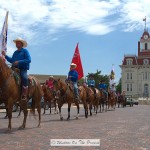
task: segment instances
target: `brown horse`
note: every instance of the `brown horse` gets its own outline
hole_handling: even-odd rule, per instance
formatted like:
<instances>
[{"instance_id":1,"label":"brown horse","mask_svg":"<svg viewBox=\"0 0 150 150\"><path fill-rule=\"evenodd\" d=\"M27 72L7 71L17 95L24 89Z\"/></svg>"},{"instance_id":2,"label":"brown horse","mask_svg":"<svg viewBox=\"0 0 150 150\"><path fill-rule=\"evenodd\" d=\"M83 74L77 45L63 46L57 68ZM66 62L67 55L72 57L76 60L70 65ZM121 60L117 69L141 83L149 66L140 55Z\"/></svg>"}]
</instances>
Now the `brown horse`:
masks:
<instances>
[{"instance_id":1,"label":"brown horse","mask_svg":"<svg viewBox=\"0 0 150 150\"><path fill-rule=\"evenodd\" d=\"M116 105L116 101L117 99L115 93L113 91L109 91L108 96L108 110L111 106L111 109L115 110Z\"/></svg>"},{"instance_id":2,"label":"brown horse","mask_svg":"<svg viewBox=\"0 0 150 150\"><path fill-rule=\"evenodd\" d=\"M59 97L57 101L59 110L60 119L63 120L63 118L61 112L61 107L62 107L64 103L68 103L68 115L67 120L71 119L70 118L70 112L71 104L74 102L77 107L77 114L76 118L78 119L79 113L79 102L76 100L75 99L74 93L73 89L69 86L70 85L66 83L59 79L55 79L53 83L54 87L54 91L56 92Z\"/></svg>"},{"instance_id":3,"label":"brown horse","mask_svg":"<svg viewBox=\"0 0 150 150\"><path fill-rule=\"evenodd\" d=\"M79 92L80 98L82 102L85 112L85 116L87 119L88 115L88 106L87 97L87 93L85 87L82 85L81 85L77 88L79 88Z\"/></svg>"},{"instance_id":4,"label":"brown horse","mask_svg":"<svg viewBox=\"0 0 150 150\"><path fill-rule=\"evenodd\" d=\"M122 95L119 95L118 98L117 102L118 106L119 109L120 105L122 105L120 106L124 108L126 105L125 106L126 102L126 97Z\"/></svg>"},{"instance_id":5,"label":"brown horse","mask_svg":"<svg viewBox=\"0 0 150 150\"><path fill-rule=\"evenodd\" d=\"M104 94L103 90L101 88L100 91L100 95L101 95L99 104L100 106L100 112L104 112L104 110L107 111L107 110L108 96ZM105 107L105 108L104 109L104 107Z\"/></svg>"},{"instance_id":6,"label":"brown horse","mask_svg":"<svg viewBox=\"0 0 150 150\"><path fill-rule=\"evenodd\" d=\"M97 101L96 96L94 93L93 89L85 85L84 88L86 89L87 97L87 101L89 108L90 112L90 116L92 116L92 108L95 107L96 101Z\"/></svg>"},{"instance_id":7,"label":"brown horse","mask_svg":"<svg viewBox=\"0 0 150 150\"><path fill-rule=\"evenodd\" d=\"M14 74L14 71L10 68L8 66L2 59L1 57L0 60L0 101L2 101L6 104L7 108L7 113L9 121L8 126L8 131L11 131L12 126L11 125L12 112L13 104L16 102L21 100L21 88L19 79L19 77L17 81L16 78ZM35 107L37 107L37 109L39 116L39 121L38 126L40 126L41 118L41 102L40 104L41 98L43 93L39 82L35 77L30 77L30 81L31 79L33 82L33 84L30 84L29 87L29 93L28 98L29 100L32 96L32 109L33 115L35 112ZM19 129L25 128L28 111L27 110L27 103L21 103L21 109L23 109L24 115L23 123L22 124Z\"/></svg>"},{"instance_id":8,"label":"brown horse","mask_svg":"<svg viewBox=\"0 0 150 150\"><path fill-rule=\"evenodd\" d=\"M97 115L98 108L100 101L102 95L101 95L100 91L96 88L95 89L95 97L93 102L94 110L96 113Z\"/></svg>"},{"instance_id":9,"label":"brown horse","mask_svg":"<svg viewBox=\"0 0 150 150\"><path fill-rule=\"evenodd\" d=\"M50 109L50 115L51 113L51 107L52 101L54 103L55 111L56 114L57 108L56 99L54 93L54 91L49 89L48 88L46 84L45 83L42 85L42 89L44 94L44 113L42 114L45 114L46 104L48 101Z\"/></svg>"}]
</instances>

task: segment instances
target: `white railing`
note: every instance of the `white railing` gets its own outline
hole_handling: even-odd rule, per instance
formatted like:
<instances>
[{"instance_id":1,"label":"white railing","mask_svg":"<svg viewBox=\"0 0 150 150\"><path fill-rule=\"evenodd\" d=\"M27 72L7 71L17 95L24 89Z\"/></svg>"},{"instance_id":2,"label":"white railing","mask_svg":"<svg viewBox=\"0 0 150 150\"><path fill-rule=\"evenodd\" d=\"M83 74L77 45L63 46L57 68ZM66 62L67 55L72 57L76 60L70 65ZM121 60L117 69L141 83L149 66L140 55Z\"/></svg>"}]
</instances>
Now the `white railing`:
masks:
<instances>
[{"instance_id":1,"label":"white railing","mask_svg":"<svg viewBox=\"0 0 150 150\"><path fill-rule=\"evenodd\" d=\"M150 105L150 98L146 97L148 98L140 97L138 98L139 104L144 105Z\"/></svg>"}]
</instances>

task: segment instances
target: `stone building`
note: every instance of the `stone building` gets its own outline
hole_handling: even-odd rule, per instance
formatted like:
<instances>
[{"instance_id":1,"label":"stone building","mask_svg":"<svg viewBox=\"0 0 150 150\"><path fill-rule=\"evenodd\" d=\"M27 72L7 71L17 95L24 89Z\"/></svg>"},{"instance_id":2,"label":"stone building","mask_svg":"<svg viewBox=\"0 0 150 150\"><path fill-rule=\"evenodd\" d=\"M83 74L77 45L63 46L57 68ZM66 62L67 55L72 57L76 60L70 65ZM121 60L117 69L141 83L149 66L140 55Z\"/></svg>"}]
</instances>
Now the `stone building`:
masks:
<instances>
[{"instance_id":1,"label":"stone building","mask_svg":"<svg viewBox=\"0 0 150 150\"><path fill-rule=\"evenodd\" d=\"M50 75L44 75L34 74L30 74L28 75L34 76L41 82L39 83L43 83L47 80L48 80ZM53 74L54 78L58 79L59 78L64 81L66 80L67 76L63 75L54 75Z\"/></svg>"},{"instance_id":2,"label":"stone building","mask_svg":"<svg viewBox=\"0 0 150 150\"><path fill-rule=\"evenodd\" d=\"M122 78L121 76L122 82L122 90L126 91L126 94L136 98L139 97L150 97L150 35L145 25L145 28L143 34L142 34L140 39L138 42L138 54L136 55L125 55L121 65L120 65L122 73Z\"/></svg>"}]
</instances>

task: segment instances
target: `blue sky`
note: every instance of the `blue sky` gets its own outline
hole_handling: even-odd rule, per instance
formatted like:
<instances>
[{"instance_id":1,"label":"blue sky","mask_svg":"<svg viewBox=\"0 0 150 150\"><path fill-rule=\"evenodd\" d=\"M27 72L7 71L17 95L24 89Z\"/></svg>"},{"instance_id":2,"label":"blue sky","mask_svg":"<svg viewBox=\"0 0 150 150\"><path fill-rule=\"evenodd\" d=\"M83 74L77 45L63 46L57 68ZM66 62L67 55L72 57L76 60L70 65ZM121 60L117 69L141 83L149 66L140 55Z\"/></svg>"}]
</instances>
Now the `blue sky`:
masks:
<instances>
[{"instance_id":1,"label":"blue sky","mask_svg":"<svg viewBox=\"0 0 150 150\"><path fill-rule=\"evenodd\" d=\"M8 22L8 34L7 53L10 57L16 48L12 41L18 37L24 38L28 43L28 49L32 58L31 66L28 73L31 74L66 75L68 74L69 68L77 42L79 42L79 46L80 54L85 76L89 73L95 73L97 69L103 72L101 73L109 75L113 64L114 64L115 76L117 82L121 76L121 70L119 66L122 62L124 54L137 54L138 41L143 33L144 27L143 19L146 15L147 21L147 26L149 29L150 23L150 0L75 0L25 0L8 0L6 1L0 0L0 29L2 29L6 12L7 9L9 11Z\"/></svg>"}]
</instances>

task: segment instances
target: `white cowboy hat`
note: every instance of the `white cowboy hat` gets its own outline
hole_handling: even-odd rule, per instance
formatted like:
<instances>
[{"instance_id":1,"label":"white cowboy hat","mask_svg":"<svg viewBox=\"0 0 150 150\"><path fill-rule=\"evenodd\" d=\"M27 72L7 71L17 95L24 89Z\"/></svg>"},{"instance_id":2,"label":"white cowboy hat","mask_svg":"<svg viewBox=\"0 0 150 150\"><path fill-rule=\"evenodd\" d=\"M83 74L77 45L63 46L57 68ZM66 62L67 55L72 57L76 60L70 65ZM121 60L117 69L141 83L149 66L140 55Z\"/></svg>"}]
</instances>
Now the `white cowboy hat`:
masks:
<instances>
[{"instance_id":1,"label":"white cowboy hat","mask_svg":"<svg viewBox=\"0 0 150 150\"><path fill-rule=\"evenodd\" d=\"M77 65L75 63L71 63L70 66L74 66L76 69Z\"/></svg>"},{"instance_id":2,"label":"white cowboy hat","mask_svg":"<svg viewBox=\"0 0 150 150\"><path fill-rule=\"evenodd\" d=\"M27 47L27 42L24 40L20 38L18 38L12 41L16 44L17 41L19 41L23 43L23 47Z\"/></svg>"},{"instance_id":3,"label":"white cowboy hat","mask_svg":"<svg viewBox=\"0 0 150 150\"><path fill-rule=\"evenodd\" d=\"M52 76L52 75L48 77L50 78L55 78Z\"/></svg>"}]
</instances>

